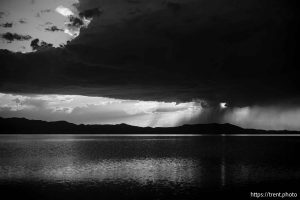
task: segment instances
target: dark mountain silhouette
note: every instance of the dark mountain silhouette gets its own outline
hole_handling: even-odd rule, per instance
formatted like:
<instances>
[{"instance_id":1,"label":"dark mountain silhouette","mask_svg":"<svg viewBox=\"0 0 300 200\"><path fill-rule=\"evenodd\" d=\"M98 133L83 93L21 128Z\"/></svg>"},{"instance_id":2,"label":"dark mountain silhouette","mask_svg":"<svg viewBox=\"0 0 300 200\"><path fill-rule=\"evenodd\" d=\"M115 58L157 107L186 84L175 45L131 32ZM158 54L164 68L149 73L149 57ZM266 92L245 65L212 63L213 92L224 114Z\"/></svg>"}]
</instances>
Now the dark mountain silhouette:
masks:
<instances>
[{"instance_id":1,"label":"dark mountain silhouette","mask_svg":"<svg viewBox=\"0 0 300 200\"><path fill-rule=\"evenodd\" d=\"M155 128L145 127L146 128L132 126L124 124L114 125L78 125L63 121L48 122L39 120L30 120L23 118L0 118L0 126L1 134L296 134L300 132L294 131L270 131L250 129L244 129L234 125L228 124L205 124L189 125L185 125L178 127L159 128Z\"/></svg>"}]
</instances>

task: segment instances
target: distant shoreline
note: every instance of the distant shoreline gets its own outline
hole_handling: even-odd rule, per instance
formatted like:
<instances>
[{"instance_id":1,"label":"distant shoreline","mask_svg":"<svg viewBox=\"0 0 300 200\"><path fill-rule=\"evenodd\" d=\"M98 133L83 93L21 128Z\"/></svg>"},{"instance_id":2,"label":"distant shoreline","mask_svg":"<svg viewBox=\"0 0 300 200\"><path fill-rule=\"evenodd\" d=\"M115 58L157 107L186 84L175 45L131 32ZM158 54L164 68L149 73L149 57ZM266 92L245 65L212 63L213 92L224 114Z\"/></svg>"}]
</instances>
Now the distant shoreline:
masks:
<instances>
[{"instance_id":1,"label":"distant shoreline","mask_svg":"<svg viewBox=\"0 0 300 200\"><path fill-rule=\"evenodd\" d=\"M23 118L0 118L0 125L1 135L22 134L44 134L51 135L68 134L97 135L108 136L112 135L121 136L129 135L158 136L213 136L211 135L220 136L300 136L300 131L273 131L249 129L245 129L231 124L207 124L185 125L177 127L160 128L142 127L137 127L124 124L114 125L78 125L63 121L49 122L38 120L30 120Z\"/></svg>"},{"instance_id":2,"label":"distant shoreline","mask_svg":"<svg viewBox=\"0 0 300 200\"><path fill-rule=\"evenodd\" d=\"M1 137L20 136L28 135L28 136L32 135L47 136L56 136L54 137L61 136L68 136L73 135L77 137L128 137L177 137L300 137L300 133L298 134L279 134L281 133L273 134L267 134L269 133L263 134L213 134L95 134L88 134L90 133L84 134L74 134L70 133L66 134L56 133L43 134L35 133L14 133L8 134L10 133L3 133L5 134L0 133L0 140L2 138Z\"/></svg>"}]
</instances>

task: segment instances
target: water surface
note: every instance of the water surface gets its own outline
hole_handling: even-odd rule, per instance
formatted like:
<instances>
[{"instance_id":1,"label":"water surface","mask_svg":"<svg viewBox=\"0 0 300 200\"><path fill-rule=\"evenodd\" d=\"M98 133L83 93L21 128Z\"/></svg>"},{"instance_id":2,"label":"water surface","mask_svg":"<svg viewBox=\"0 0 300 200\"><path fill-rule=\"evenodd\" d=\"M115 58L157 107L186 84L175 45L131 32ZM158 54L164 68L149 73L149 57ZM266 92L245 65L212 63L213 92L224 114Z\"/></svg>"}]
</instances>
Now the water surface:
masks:
<instances>
[{"instance_id":1,"label":"water surface","mask_svg":"<svg viewBox=\"0 0 300 200\"><path fill-rule=\"evenodd\" d=\"M22 198L35 199L74 199L102 197L108 199L196 199L208 194L217 195L215 194L231 193L237 189L247 198L249 192L258 190L290 191L294 192L300 182L300 165L298 154L300 147L300 137L253 137L191 136L187 137L181 136L134 136L68 135L1 135L0 140L0 191L12 195L22 195Z\"/></svg>"}]
</instances>

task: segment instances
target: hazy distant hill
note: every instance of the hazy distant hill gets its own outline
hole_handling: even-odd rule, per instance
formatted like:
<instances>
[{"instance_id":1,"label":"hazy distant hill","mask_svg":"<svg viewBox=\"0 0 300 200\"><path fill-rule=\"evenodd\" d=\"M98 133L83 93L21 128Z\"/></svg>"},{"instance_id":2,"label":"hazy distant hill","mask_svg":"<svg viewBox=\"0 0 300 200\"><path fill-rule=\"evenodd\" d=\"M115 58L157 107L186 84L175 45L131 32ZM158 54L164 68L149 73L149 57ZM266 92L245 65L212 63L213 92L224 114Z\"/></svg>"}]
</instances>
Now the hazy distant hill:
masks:
<instances>
[{"instance_id":1,"label":"hazy distant hill","mask_svg":"<svg viewBox=\"0 0 300 200\"><path fill-rule=\"evenodd\" d=\"M147 127L145 128L132 126L124 124L116 125L78 125L70 123L63 121L49 122L37 120L30 120L23 118L0 118L0 126L1 134L295 134L300 132L292 131L269 131L249 129L244 129L234 125L228 124L208 124L186 125L178 127L162 128L153 128Z\"/></svg>"}]
</instances>

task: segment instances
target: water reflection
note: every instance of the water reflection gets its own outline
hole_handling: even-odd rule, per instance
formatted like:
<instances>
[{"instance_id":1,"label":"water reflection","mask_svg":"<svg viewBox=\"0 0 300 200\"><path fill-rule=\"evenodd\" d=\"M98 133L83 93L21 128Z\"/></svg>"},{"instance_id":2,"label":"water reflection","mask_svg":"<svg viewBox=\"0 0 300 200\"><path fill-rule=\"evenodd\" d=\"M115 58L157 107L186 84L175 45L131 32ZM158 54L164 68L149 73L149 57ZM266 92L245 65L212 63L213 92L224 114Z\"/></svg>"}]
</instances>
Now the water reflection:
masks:
<instances>
[{"instance_id":1,"label":"water reflection","mask_svg":"<svg viewBox=\"0 0 300 200\"><path fill-rule=\"evenodd\" d=\"M72 181L103 181L110 182L125 181L129 180L145 184L150 182L154 183L163 181L176 184L181 183L190 183L195 182L197 170L199 167L193 160L187 159L168 158L152 159L141 159L119 160L104 160L97 162L79 163L69 158L62 158L60 157L56 160L51 160L44 162L37 163L30 160L23 162L15 163L15 165L9 165L9 166L1 164L0 173L0 179L27 179L34 178L55 181L61 180ZM60 159L64 159L63 163Z\"/></svg>"},{"instance_id":2,"label":"water reflection","mask_svg":"<svg viewBox=\"0 0 300 200\"><path fill-rule=\"evenodd\" d=\"M111 183L121 185L125 182L133 182L141 185L162 184L166 186L173 185L178 185L187 189L191 186L199 188L222 188L261 182L268 180L300 180L300 165L294 152L299 146L299 140L295 139L269 138L247 138L243 137L233 138L213 137L162 137L112 137L74 136L65 135L60 137L50 136L8 136L0 138L0 181L39 181L76 183L83 181L87 183Z\"/></svg>"},{"instance_id":3,"label":"water reflection","mask_svg":"<svg viewBox=\"0 0 300 200\"><path fill-rule=\"evenodd\" d=\"M154 182L165 181L175 183L183 182L186 183L193 182L195 177L195 171L196 167L192 160L188 160L180 159L164 158L166 159L145 159L141 160L137 159L129 160L104 160L98 163L90 163L83 165L71 165L59 168L48 170L42 172L45 177L49 178L74 180L79 179L87 179L101 181L121 181L130 180L144 184L150 182Z\"/></svg>"},{"instance_id":4,"label":"water reflection","mask_svg":"<svg viewBox=\"0 0 300 200\"><path fill-rule=\"evenodd\" d=\"M97 138L91 138L71 136L66 136L55 138L47 136L40 136L31 138L28 136L23 136L15 138L9 136L1 137L0 146L0 180L39 180L76 182L81 181L112 182L117 183L127 181L133 181L142 184L152 183L181 184L179 183L190 184L200 182L200 171L201 167L198 161L188 156L182 156L177 153L181 152L171 150L183 144L174 138L122 138L113 138L109 137Z\"/></svg>"}]
</instances>

